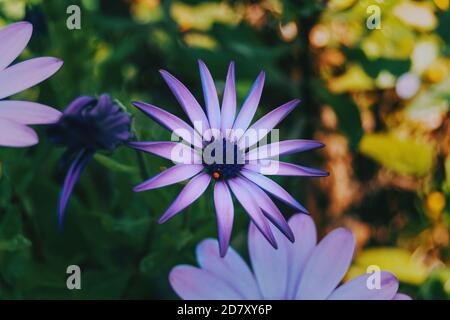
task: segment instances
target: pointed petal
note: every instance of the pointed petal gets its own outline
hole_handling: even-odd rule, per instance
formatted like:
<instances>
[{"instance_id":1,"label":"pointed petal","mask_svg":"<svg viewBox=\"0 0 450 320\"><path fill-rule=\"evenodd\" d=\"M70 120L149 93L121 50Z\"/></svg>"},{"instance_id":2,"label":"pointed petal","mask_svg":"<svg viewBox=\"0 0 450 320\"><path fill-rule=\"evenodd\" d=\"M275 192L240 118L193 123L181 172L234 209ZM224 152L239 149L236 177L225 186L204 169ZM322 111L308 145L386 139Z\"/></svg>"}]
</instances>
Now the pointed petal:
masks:
<instances>
[{"instance_id":1,"label":"pointed petal","mask_svg":"<svg viewBox=\"0 0 450 320\"><path fill-rule=\"evenodd\" d=\"M242 178L235 178L228 181L229 186L233 193L250 217L253 222L260 231L271 245L275 248L277 248L277 244L273 234L267 221L265 217L257 203L257 200L255 200L250 192L243 186L241 182Z\"/></svg>"},{"instance_id":2,"label":"pointed petal","mask_svg":"<svg viewBox=\"0 0 450 320\"><path fill-rule=\"evenodd\" d=\"M278 208L275 204L266 193L262 190L254 183L243 177L242 182L254 197L258 199L257 203L267 218L292 242L296 241L293 233L284 217Z\"/></svg>"},{"instance_id":3,"label":"pointed petal","mask_svg":"<svg viewBox=\"0 0 450 320\"><path fill-rule=\"evenodd\" d=\"M187 142L199 148L202 148L202 139L194 129L185 122L172 114L162 109L152 105L141 102L134 102L133 105L138 108L147 115L164 127L170 131L174 133L183 139Z\"/></svg>"},{"instance_id":4,"label":"pointed petal","mask_svg":"<svg viewBox=\"0 0 450 320\"><path fill-rule=\"evenodd\" d=\"M182 143L178 142L129 142L128 145L132 148L159 156L172 161L176 163L189 164L201 164L202 160L201 156L197 153L190 147Z\"/></svg>"},{"instance_id":5,"label":"pointed petal","mask_svg":"<svg viewBox=\"0 0 450 320\"><path fill-rule=\"evenodd\" d=\"M98 99L97 106L94 111L97 114L113 113L119 111L119 106L115 105L111 97L107 94L102 94Z\"/></svg>"},{"instance_id":6,"label":"pointed petal","mask_svg":"<svg viewBox=\"0 0 450 320\"><path fill-rule=\"evenodd\" d=\"M0 118L0 146L11 147L28 147L34 145L38 143L38 139L37 135L34 130L22 124L6 119Z\"/></svg>"},{"instance_id":7,"label":"pointed petal","mask_svg":"<svg viewBox=\"0 0 450 320\"><path fill-rule=\"evenodd\" d=\"M308 211L283 188L278 184L274 181L256 172L245 169L241 170L241 174L248 179L256 184L263 189L290 206L304 213L308 213Z\"/></svg>"},{"instance_id":8,"label":"pointed petal","mask_svg":"<svg viewBox=\"0 0 450 320\"><path fill-rule=\"evenodd\" d=\"M0 101L0 117L4 119L8 119L16 122L22 124L26 124L30 125L37 124L49 124L54 123L58 121L62 114L57 110L47 106L38 103L23 101L16 101L6 100L4 101Z\"/></svg>"},{"instance_id":9,"label":"pointed petal","mask_svg":"<svg viewBox=\"0 0 450 320\"><path fill-rule=\"evenodd\" d=\"M355 238L349 229L339 228L330 233L317 245L307 262L301 277L296 298L300 300L321 300L326 299L339 283L349 268L355 248Z\"/></svg>"},{"instance_id":10,"label":"pointed petal","mask_svg":"<svg viewBox=\"0 0 450 320\"><path fill-rule=\"evenodd\" d=\"M395 295L398 289L399 285L397 278L392 273L386 272L381 272L379 276L381 277L380 284L380 288L373 288L369 289L368 283L370 283L370 277L374 277L373 273L364 274L340 286L329 296L328 300L391 300Z\"/></svg>"},{"instance_id":11,"label":"pointed petal","mask_svg":"<svg viewBox=\"0 0 450 320\"><path fill-rule=\"evenodd\" d=\"M244 135L239 142L239 147L243 149L245 148L249 148L255 144L262 139L284 119L301 101L297 99L295 99L277 108L266 115L253 124L247 131Z\"/></svg>"},{"instance_id":12,"label":"pointed petal","mask_svg":"<svg viewBox=\"0 0 450 320\"><path fill-rule=\"evenodd\" d=\"M82 109L96 102L97 100L96 98L89 96L80 96L74 100L65 108L64 113L65 114L73 114L77 113Z\"/></svg>"},{"instance_id":13,"label":"pointed petal","mask_svg":"<svg viewBox=\"0 0 450 320\"><path fill-rule=\"evenodd\" d=\"M192 177L197 174L203 170L203 165L197 164L179 164L174 166L163 171L155 176L144 182L135 187L134 187L133 191L138 192L149 190L166 186L184 181Z\"/></svg>"},{"instance_id":14,"label":"pointed petal","mask_svg":"<svg viewBox=\"0 0 450 320\"><path fill-rule=\"evenodd\" d=\"M84 168L87 163L93 156L93 152L84 150L80 151L71 165L66 175L60 197L58 209L58 220L60 227L62 227L64 218L64 214L68 201L81 172Z\"/></svg>"},{"instance_id":15,"label":"pointed petal","mask_svg":"<svg viewBox=\"0 0 450 320\"><path fill-rule=\"evenodd\" d=\"M164 223L178 213L183 210L199 198L206 190L211 180L211 176L205 173L201 173L190 180L183 189L175 200L166 211L159 220L159 223Z\"/></svg>"},{"instance_id":16,"label":"pointed petal","mask_svg":"<svg viewBox=\"0 0 450 320\"><path fill-rule=\"evenodd\" d=\"M268 243L257 229L253 223L250 226L248 237L249 253L255 275L261 292L265 299L274 300L282 300L286 299L287 278L288 264L287 266L288 259L286 247L286 240L282 234L276 229L273 230L275 238L278 244L278 249L275 249Z\"/></svg>"},{"instance_id":17,"label":"pointed petal","mask_svg":"<svg viewBox=\"0 0 450 320\"><path fill-rule=\"evenodd\" d=\"M195 98L192 94L181 82L168 72L164 70L160 70L160 73L176 98L184 111L187 115L197 131L202 135L206 130L210 129L208 120L204 112L199 104Z\"/></svg>"},{"instance_id":18,"label":"pointed petal","mask_svg":"<svg viewBox=\"0 0 450 320\"><path fill-rule=\"evenodd\" d=\"M2 71L0 71L0 83L2 84L0 87L0 99L7 97L27 89L47 79L60 69L63 63L61 60L49 57L45 57L41 58L35 58L13 65Z\"/></svg>"},{"instance_id":19,"label":"pointed petal","mask_svg":"<svg viewBox=\"0 0 450 320\"><path fill-rule=\"evenodd\" d=\"M5 27L0 30L0 71L4 69L14 61L20 54L24 50L30 39L32 34L33 28L32 24L25 22L17 22L19 23L14 23Z\"/></svg>"},{"instance_id":20,"label":"pointed petal","mask_svg":"<svg viewBox=\"0 0 450 320\"><path fill-rule=\"evenodd\" d=\"M263 159L264 163L260 162L252 162L244 166L244 168L252 171L260 173L266 175L291 176L299 176L320 177L324 177L329 176L328 172L321 170L307 167L284 162L275 160L264 160Z\"/></svg>"},{"instance_id":21,"label":"pointed petal","mask_svg":"<svg viewBox=\"0 0 450 320\"><path fill-rule=\"evenodd\" d=\"M294 299L296 295L301 275L308 259L316 246L317 240L316 228L314 222L310 216L303 214L295 214L290 218L289 223L296 239L295 243L288 243L286 244L288 252L288 270L287 293L287 297L290 299Z\"/></svg>"},{"instance_id":22,"label":"pointed petal","mask_svg":"<svg viewBox=\"0 0 450 320\"><path fill-rule=\"evenodd\" d=\"M219 181L215 183L214 192L214 201L217 221L220 250L220 254L222 257L226 254L229 244L232 230L234 215L234 208L232 199L231 194L228 187L224 182Z\"/></svg>"},{"instance_id":23,"label":"pointed petal","mask_svg":"<svg viewBox=\"0 0 450 320\"><path fill-rule=\"evenodd\" d=\"M212 129L221 129L220 114L220 109L219 102L215 85L212 77L210 72L202 60L198 60L202 84L205 102L209 123Z\"/></svg>"},{"instance_id":24,"label":"pointed petal","mask_svg":"<svg viewBox=\"0 0 450 320\"><path fill-rule=\"evenodd\" d=\"M179 265L172 269L169 275L169 280L172 287L177 294L184 300L241 300L243 297L230 287L230 285L216 276L207 271L186 265Z\"/></svg>"},{"instance_id":25,"label":"pointed petal","mask_svg":"<svg viewBox=\"0 0 450 320\"><path fill-rule=\"evenodd\" d=\"M295 153L309 150L325 146L323 144L317 141L311 140L307 140L297 139L295 140L288 140L276 142L258 147L251 150L246 154L246 160L252 161L262 159L274 158Z\"/></svg>"},{"instance_id":26,"label":"pointed petal","mask_svg":"<svg viewBox=\"0 0 450 320\"><path fill-rule=\"evenodd\" d=\"M224 92L222 105L221 116L221 125L222 133L225 134L227 129L232 129L235 118L236 108L236 96L235 77L235 73L234 62L231 62L229 66L225 87Z\"/></svg>"},{"instance_id":27,"label":"pointed petal","mask_svg":"<svg viewBox=\"0 0 450 320\"><path fill-rule=\"evenodd\" d=\"M251 90L242 106L233 126L233 129L238 130L242 130L245 132L249 126L256 112L261 96L264 84L265 76L264 72L261 72L255 81L251 89Z\"/></svg>"},{"instance_id":28,"label":"pointed petal","mask_svg":"<svg viewBox=\"0 0 450 320\"><path fill-rule=\"evenodd\" d=\"M226 282L245 299L258 300L262 298L259 292L256 280L249 267L239 254L231 247L223 258L219 253L218 242L215 240L209 239L203 241L198 245L196 250L198 262L203 269Z\"/></svg>"}]
</instances>

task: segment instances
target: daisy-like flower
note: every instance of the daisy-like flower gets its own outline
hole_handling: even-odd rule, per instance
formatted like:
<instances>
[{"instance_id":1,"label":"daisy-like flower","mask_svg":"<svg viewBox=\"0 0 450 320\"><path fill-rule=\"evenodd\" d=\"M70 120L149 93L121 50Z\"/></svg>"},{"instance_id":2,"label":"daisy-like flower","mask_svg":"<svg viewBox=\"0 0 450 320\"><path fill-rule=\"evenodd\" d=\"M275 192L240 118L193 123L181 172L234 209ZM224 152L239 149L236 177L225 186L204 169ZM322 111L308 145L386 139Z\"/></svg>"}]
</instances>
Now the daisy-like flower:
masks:
<instances>
[{"instance_id":1,"label":"daisy-like flower","mask_svg":"<svg viewBox=\"0 0 450 320\"><path fill-rule=\"evenodd\" d=\"M169 278L172 287L181 298L187 300L209 300L213 299L228 300L259 300L263 299L280 300L410 300L409 296L397 292L399 285L397 278L391 273L382 271L378 274L367 273L338 286L350 266L355 248L355 239L350 230L343 228L336 229L330 233L317 244L317 237L314 222L308 215L296 214L288 222L296 237L296 243L289 242L276 229L272 230L278 243L278 251L271 247L256 230L253 223L250 227L248 237L249 254L252 266L252 270L235 250L231 248L224 258L220 257L217 241L212 239L205 240L197 246L197 258L200 268L187 265L180 265L172 269Z\"/></svg>"},{"instance_id":2,"label":"daisy-like flower","mask_svg":"<svg viewBox=\"0 0 450 320\"><path fill-rule=\"evenodd\" d=\"M60 69L63 63L60 59L49 57L35 58L9 66L17 58L27 45L31 37L33 29L32 24L25 22L18 22L5 27L0 30L0 146L13 147L27 147L38 143L38 138L36 132L26 125L47 124L56 122L62 113L52 108L38 103L24 101L2 100L6 98L29 88L43 81L51 76Z\"/></svg>"},{"instance_id":3,"label":"daisy-like flower","mask_svg":"<svg viewBox=\"0 0 450 320\"><path fill-rule=\"evenodd\" d=\"M143 102L134 102L135 106L180 138L182 142L131 142L130 146L139 150L157 155L173 161L177 164L135 187L135 191L144 191L166 186L190 179L188 183L158 221L163 223L187 207L201 196L213 180L214 186L214 199L218 228L220 251L223 257L226 253L231 236L234 214L232 194L236 197L251 219L273 247L277 246L269 222L280 229L292 242L294 236L283 216L268 194L282 201L301 212L308 211L284 189L265 175L298 176L327 176L326 172L276 160L277 157L324 146L320 142L309 140L297 140L277 141L256 147L298 104L300 100L293 100L275 109L251 125L261 97L265 76L264 71L259 74L237 116L234 63L230 63L221 108L212 76L204 63L199 60L199 65L206 107L206 115L198 102L186 87L167 71L161 70L161 74L193 125L192 126L165 110Z\"/></svg>"},{"instance_id":4,"label":"daisy-like flower","mask_svg":"<svg viewBox=\"0 0 450 320\"><path fill-rule=\"evenodd\" d=\"M48 134L51 141L56 144L65 146L67 149L62 157L63 163L70 159L73 159L65 179L59 202L58 213L59 223L62 227L65 209L73 189L78 179L80 174L88 162L98 150L103 150L112 152L122 143L128 140L131 136L131 118L129 114L122 111L121 109L108 95L104 94L98 98L87 96L81 96L74 100L64 111L62 116L59 121L48 128Z\"/></svg>"}]
</instances>

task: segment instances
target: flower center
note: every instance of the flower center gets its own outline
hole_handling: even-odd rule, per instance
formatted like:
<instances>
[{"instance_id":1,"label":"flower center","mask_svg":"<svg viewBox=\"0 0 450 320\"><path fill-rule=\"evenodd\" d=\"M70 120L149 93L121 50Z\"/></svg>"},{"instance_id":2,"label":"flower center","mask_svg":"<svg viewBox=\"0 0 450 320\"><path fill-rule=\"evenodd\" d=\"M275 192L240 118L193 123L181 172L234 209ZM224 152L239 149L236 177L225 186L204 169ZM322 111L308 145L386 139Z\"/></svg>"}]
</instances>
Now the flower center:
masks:
<instances>
[{"instance_id":1,"label":"flower center","mask_svg":"<svg viewBox=\"0 0 450 320\"><path fill-rule=\"evenodd\" d=\"M207 172L216 180L225 180L236 177L244 165L245 163L245 159L243 150L240 150L235 143L224 139L218 139L208 144L203 151L203 164Z\"/></svg>"}]
</instances>

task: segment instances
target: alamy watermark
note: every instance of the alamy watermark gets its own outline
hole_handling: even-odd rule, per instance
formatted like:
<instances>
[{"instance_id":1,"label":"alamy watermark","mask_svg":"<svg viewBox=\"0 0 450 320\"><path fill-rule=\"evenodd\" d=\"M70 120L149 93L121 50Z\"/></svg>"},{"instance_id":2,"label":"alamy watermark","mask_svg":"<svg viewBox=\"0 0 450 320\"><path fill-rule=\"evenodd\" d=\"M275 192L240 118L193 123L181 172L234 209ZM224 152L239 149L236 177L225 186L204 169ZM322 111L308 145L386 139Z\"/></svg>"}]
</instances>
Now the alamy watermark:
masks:
<instances>
[{"instance_id":1,"label":"alamy watermark","mask_svg":"<svg viewBox=\"0 0 450 320\"><path fill-rule=\"evenodd\" d=\"M375 265L371 265L367 267L366 273L371 275L367 277L366 283L366 287L370 290L380 290L381 288L381 269L379 266Z\"/></svg>"},{"instance_id":2,"label":"alamy watermark","mask_svg":"<svg viewBox=\"0 0 450 320\"><path fill-rule=\"evenodd\" d=\"M66 12L69 16L68 16L66 21L66 25L69 30L80 30L81 28L81 8L77 5L71 5L67 7Z\"/></svg>"},{"instance_id":3,"label":"alamy watermark","mask_svg":"<svg viewBox=\"0 0 450 320\"><path fill-rule=\"evenodd\" d=\"M366 13L369 15L366 21L366 27L370 30L381 29L381 10L380 6L374 4L367 7Z\"/></svg>"},{"instance_id":4,"label":"alamy watermark","mask_svg":"<svg viewBox=\"0 0 450 320\"><path fill-rule=\"evenodd\" d=\"M72 290L76 289L79 290L81 289L81 270L79 266L77 265L69 265L66 270L66 273L69 274L66 281L66 285L67 289Z\"/></svg>"}]
</instances>

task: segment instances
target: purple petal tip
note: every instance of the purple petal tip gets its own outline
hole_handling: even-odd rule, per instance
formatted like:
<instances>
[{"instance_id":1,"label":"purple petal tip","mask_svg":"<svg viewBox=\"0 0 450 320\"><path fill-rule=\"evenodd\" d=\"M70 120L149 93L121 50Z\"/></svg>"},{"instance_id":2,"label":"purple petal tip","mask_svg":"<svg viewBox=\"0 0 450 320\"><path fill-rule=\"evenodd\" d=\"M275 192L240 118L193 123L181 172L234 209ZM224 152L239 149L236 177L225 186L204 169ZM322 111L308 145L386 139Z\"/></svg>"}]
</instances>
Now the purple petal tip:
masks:
<instances>
[{"instance_id":1,"label":"purple petal tip","mask_svg":"<svg viewBox=\"0 0 450 320\"><path fill-rule=\"evenodd\" d=\"M226 256L228 249L228 247L222 249L222 246L221 246L219 251L220 253L220 257L223 258Z\"/></svg>"},{"instance_id":2,"label":"purple petal tip","mask_svg":"<svg viewBox=\"0 0 450 320\"><path fill-rule=\"evenodd\" d=\"M164 215L158 220L158 224L164 224L168 219L163 217L165 216Z\"/></svg>"},{"instance_id":3,"label":"purple petal tip","mask_svg":"<svg viewBox=\"0 0 450 320\"><path fill-rule=\"evenodd\" d=\"M27 21L22 21L18 22L14 24L16 27L25 28L29 28L31 33L33 30L33 24Z\"/></svg>"}]
</instances>

